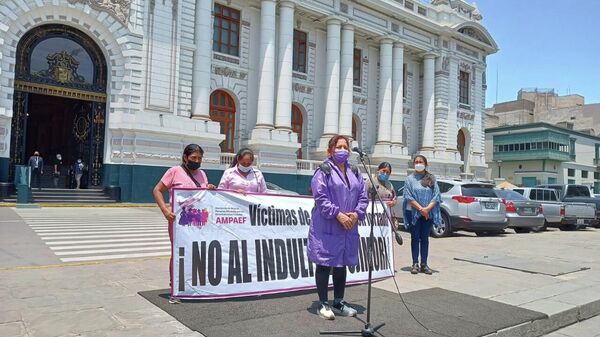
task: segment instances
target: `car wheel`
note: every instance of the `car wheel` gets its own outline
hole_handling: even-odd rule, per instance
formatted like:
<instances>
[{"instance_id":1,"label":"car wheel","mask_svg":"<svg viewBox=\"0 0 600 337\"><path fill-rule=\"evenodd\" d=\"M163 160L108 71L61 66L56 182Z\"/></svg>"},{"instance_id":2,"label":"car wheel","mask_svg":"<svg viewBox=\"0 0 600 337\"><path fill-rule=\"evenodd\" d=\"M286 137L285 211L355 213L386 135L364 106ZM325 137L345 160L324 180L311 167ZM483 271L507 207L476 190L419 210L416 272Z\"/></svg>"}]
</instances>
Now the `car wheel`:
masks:
<instances>
[{"instance_id":1,"label":"car wheel","mask_svg":"<svg viewBox=\"0 0 600 337\"><path fill-rule=\"evenodd\" d=\"M560 225L559 228L561 231L573 231L577 229L578 228L574 225Z\"/></svg>"},{"instance_id":2,"label":"car wheel","mask_svg":"<svg viewBox=\"0 0 600 337\"><path fill-rule=\"evenodd\" d=\"M535 229L537 230L535 231L540 232L547 231L548 225L549 225L547 221L545 219L544 221L544 225Z\"/></svg>"},{"instance_id":3,"label":"car wheel","mask_svg":"<svg viewBox=\"0 0 600 337\"><path fill-rule=\"evenodd\" d=\"M431 230L431 236L435 238L440 238L444 237L449 236L450 232L450 224L448 215L444 212L442 212L441 215L441 223L439 227L433 226Z\"/></svg>"},{"instance_id":4,"label":"car wheel","mask_svg":"<svg viewBox=\"0 0 600 337\"><path fill-rule=\"evenodd\" d=\"M520 227L515 227L514 230L517 233L529 233L531 230L532 229Z\"/></svg>"}]
</instances>

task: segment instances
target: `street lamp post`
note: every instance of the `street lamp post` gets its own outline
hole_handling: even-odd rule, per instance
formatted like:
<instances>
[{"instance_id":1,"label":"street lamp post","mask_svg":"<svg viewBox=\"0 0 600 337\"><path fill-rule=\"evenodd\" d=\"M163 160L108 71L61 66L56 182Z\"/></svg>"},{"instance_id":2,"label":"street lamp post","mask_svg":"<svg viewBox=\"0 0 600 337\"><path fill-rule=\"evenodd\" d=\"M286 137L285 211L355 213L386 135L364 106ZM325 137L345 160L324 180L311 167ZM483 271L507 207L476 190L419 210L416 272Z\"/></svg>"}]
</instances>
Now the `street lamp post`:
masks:
<instances>
[{"instance_id":1,"label":"street lamp post","mask_svg":"<svg viewBox=\"0 0 600 337\"><path fill-rule=\"evenodd\" d=\"M501 166L502 160L498 160L496 161L498 165L498 178L501 178Z\"/></svg>"}]
</instances>

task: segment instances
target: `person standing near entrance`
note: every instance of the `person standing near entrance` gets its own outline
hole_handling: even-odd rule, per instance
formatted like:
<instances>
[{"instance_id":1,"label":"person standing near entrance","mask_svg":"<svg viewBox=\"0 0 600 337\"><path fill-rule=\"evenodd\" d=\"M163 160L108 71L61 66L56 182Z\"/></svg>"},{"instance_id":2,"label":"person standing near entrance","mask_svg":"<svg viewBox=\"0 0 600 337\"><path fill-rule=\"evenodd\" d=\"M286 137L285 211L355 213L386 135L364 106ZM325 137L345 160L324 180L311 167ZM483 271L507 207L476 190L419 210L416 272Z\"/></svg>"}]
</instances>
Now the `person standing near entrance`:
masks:
<instances>
[{"instance_id":1,"label":"person standing near entrance","mask_svg":"<svg viewBox=\"0 0 600 337\"><path fill-rule=\"evenodd\" d=\"M344 296L346 284L347 266L354 266L358 264L359 243L358 220L365 220L365 214L368 202L364 181L359 171L348 162L350 141L346 136L336 135L329 140L327 153L329 157L315 172L311 181L311 188L315 203L312 213L307 246L308 257L310 261L316 264L315 281L319 300L318 315L328 320L334 320L336 314L342 316L356 316L357 311L344 301ZM334 300L331 307L328 300L328 284L331 273L333 276Z\"/></svg>"},{"instance_id":2,"label":"person standing near entrance","mask_svg":"<svg viewBox=\"0 0 600 337\"><path fill-rule=\"evenodd\" d=\"M33 185L33 181L35 181L38 189L41 190L41 176L43 173L43 164L44 166L43 159L37 150L33 152L35 153L30 158L28 164L31 170L32 180L32 187L34 187Z\"/></svg>"},{"instance_id":3,"label":"person standing near entrance","mask_svg":"<svg viewBox=\"0 0 600 337\"><path fill-rule=\"evenodd\" d=\"M420 272L431 275L433 271L428 267L429 235L433 225L439 226L441 222L440 205L441 201L440 192L435 176L426 170L428 163L426 158L421 155L416 155L413 161L415 172L407 177L405 181L404 200L411 206L409 226L411 235L411 249L413 264L411 268L411 274L417 274ZM419 267L419 252L421 257L421 264Z\"/></svg>"},{"instance_id":4,"label":"person standing near entrance","mask_svg":"<svg viewBox=\"0 0 600 337\"><path fill-rule=\"evenodd\" d=\"M60 180L61 171L63 164L62 160L62 156L59 152L57 155L56 153L56 158L54 163L53 182L54 188L58 188L59 178Z\"/></svg>"},{"instance_id":5,"label":"person standing near entrance","mask_svg":"<svg viewBox=\"0 0 600 337\"><path fill-rule=\"evenodd\" d=\"M83 159L77 159L77 161L74 166L74 171L76 183L76 189L80 189L81 182L81 178L82 178L85 165L82 160Z\"/></svg>"}]
</instances>

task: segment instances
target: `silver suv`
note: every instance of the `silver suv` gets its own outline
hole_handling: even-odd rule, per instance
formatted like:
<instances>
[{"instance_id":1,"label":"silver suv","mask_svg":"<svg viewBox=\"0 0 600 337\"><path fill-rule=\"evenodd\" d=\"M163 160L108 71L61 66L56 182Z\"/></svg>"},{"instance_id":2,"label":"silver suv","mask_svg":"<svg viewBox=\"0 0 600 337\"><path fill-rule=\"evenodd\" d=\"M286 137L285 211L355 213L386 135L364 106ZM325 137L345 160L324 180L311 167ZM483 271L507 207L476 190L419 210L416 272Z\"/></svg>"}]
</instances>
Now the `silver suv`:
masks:
<instances>
[{"instance_id":1,"label":"silver suv","mask_svg":"<svg viewBox=\"0 0 600 337\"><path fill-rule=\"evenodd\" d=\"M433 227L431 235L437 238L447 236L452 232L458 230L465 230L474 232L478 235L502 232L508 225L506 214L505 205L500 198L498 198L494 191L494 185L485 183L456 181L439 179L437 181L442 197L441 212L442 218L442 224L439 228ZM393 210L394 217L401 221L403 217L403 187L398 192L398 201Z\"/></svg>"}]
</instances>

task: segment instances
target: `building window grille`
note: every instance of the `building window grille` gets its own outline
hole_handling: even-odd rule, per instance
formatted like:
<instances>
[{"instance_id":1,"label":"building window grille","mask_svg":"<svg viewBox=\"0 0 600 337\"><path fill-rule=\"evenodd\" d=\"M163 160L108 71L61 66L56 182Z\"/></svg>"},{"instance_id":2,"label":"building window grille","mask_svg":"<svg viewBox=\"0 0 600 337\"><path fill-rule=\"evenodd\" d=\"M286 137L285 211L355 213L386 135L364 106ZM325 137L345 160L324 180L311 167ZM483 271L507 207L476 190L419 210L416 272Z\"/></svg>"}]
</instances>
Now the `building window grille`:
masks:
<instances>
[{"instance_id":1,"label":"building window grille","mask_svg":"<svg viewBox=\"0 0 600 337\"><path fill-rule=\"evenodd\" d=\"M459 103L462 104L469 105L469 79L470 75L468 72L460 71L459 80Z\"/></svg>"},{"instance_id":2,"label":"building window grille","mask_svg":"<svg viewBox=\"0 0 600 337\"><path fill-rule=\"evenodd\" d=\"M294 30L293 60L293 70L297 72L306 73L307 46L307 33L302 31Z\"/></svg>"},{"instance_id":3,"label":"building window grille","mask_svg":"<svg viewBox=\"0 0 600 337\"><path fill-rule=\"evenodd\" d=\"M359 87L361 86L361 80L362 59L362 51L359 49L354 49L353 62L353 85Z\"/></svg>"},{"instance_id":4,"label":"building window grille","mask_svg":"<svg viewBox=\"0 0 600 337\"><path fill-rule=\"evenodd\" d=\"M215 3L214 7L213 40L213 51L235 56L239 56L240 17L240 11L232 8Z\"/></svg>"}]
</instances>

